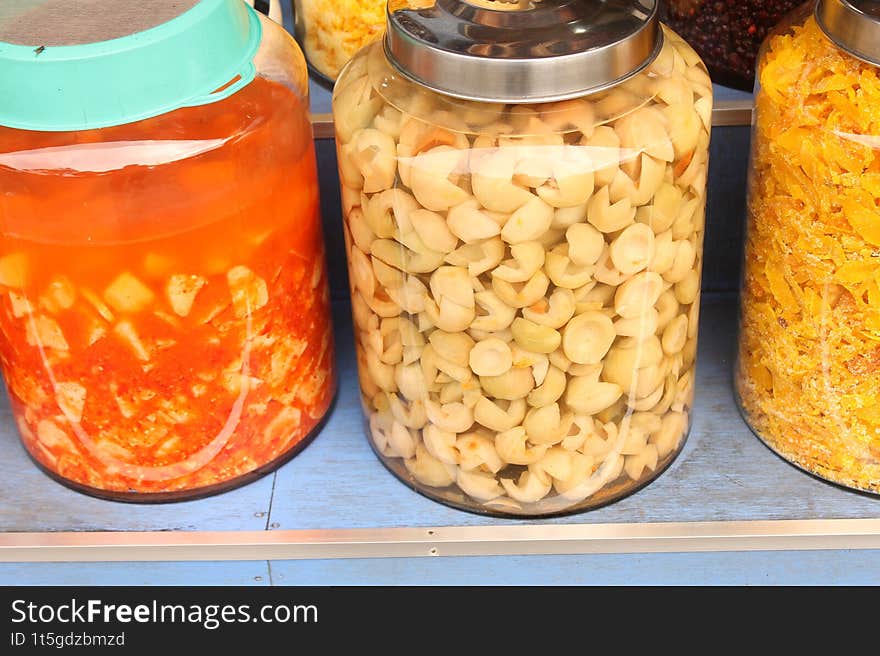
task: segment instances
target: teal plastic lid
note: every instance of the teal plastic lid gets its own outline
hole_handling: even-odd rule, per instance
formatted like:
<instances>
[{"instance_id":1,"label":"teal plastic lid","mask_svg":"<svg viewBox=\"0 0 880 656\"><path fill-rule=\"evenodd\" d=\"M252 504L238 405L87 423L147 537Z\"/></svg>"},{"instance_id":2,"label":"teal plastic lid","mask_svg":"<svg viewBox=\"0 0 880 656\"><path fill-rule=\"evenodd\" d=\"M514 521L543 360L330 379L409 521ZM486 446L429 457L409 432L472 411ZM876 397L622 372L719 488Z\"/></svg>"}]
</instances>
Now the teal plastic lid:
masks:
<instances>
[{"instance_id":1,"label":"teal plastic lid","mask_svg":"<svg viewBox=\"0 0 880 656\"><path fill-rule=\"evenodd\" d=\"M42 43L30 43L8 36L15 34L16 22L21 25L27 12L38 10L48 0L1 0L0 17L0 126L40 131L76 131L126 124L163 114L180 108L209 104L230 96L253 80L256 72L253 61L262 37L262 28L256 12L240 0L203 0L166 22L122 37L73 45L51 45L65 42L65 35L49 40L41 33ZM82 12L97 10L112 15L115 2L85 2L71 10L75 18L90 18Z\"/></svg>"}]
</instances>

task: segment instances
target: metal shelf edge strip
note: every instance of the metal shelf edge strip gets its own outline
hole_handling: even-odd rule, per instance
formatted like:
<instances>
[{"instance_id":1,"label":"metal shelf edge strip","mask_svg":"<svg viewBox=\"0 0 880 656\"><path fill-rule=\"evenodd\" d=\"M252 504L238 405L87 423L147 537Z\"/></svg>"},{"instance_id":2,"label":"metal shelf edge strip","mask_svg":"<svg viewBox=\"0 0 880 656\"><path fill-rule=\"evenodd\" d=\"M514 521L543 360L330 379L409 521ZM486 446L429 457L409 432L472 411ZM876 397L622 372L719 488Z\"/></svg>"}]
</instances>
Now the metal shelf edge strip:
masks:
<instances>
[{"instance_id":1,"label":"metal shelf edge strip","mask_svg":"<svg viewBox=\"0 0 880 656\"><path fill-rule=\"evenodd\" d=\"M438 527L371 529L226 532L142 532L0 533L0 562L227 561L489 556L609 554L628 553L689 553L739 551L880 550L880 519L840 519L632 524L530 525L479 527Z\"/></svg>"},{"instance_id":2,"label":"metal shelf edge strip","mask_svg":"<svg viewBox=\"0 0 880 656\"><path fill-rule=\"evenodd\" d=\"M752 100L729 100L717 102L713 111L713 127L749 126L751 124L752 106ZM334 130L332 114L312 114L313 133L315 139L334 139Z\"/></svg>"}]
</instances>

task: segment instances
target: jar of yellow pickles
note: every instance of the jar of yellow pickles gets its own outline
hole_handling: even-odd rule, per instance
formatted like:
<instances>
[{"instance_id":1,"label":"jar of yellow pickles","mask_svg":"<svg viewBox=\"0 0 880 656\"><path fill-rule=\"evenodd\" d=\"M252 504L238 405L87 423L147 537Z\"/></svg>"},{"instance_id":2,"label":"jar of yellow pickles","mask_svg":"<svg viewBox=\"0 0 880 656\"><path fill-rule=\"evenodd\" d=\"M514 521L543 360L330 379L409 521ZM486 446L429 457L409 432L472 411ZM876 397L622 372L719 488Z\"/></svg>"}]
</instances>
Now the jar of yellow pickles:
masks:
<instances>
[{"instance_id":1,"label":"jar of yellow pickles","mask_svg":"<svg viewBox=\"0 0 880 656\"><path fill-rule=\"evenodd\" d=\"M386 0L284 0L293 3L295 22L295 35L302 47L312 70L330 83L336 80L343 66L363 47L381 38L385 25Z\"/></svg>"},{"instance_id":2,"label":"jar of yellow pickles","mask_svg":"<svg viewBox=\"0 0 880 656\"><path fill-rule=\"evenodd\" d=\"M736 387L743 414L755 433L772 449L792 463L838 484L880 494L880 199L880 1L820 0L795 11L765 42L759 60L749 200L749 222L742 298L741 331Z\"/></svg>"}]
</instances>

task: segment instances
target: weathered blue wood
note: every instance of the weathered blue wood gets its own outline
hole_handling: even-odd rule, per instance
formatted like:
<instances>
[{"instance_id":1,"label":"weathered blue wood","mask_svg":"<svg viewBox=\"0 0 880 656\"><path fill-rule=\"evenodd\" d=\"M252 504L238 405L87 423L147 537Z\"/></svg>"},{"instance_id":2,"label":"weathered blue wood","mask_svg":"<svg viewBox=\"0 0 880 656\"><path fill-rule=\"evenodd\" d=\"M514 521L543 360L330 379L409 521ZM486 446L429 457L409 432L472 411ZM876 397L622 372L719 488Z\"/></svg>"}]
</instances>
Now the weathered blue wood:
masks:
<instances>
[{"instance_id":1,"label":"weathered blue wood","mask_svg":"<svg viewBox=\"0 0 880 656\"><path fill-rule=\"evenodd\" d=\"M104 586L141 586L146 585L191 586L265 586L270 585L269 564L265 561L247 562L183 562L75 563L0 563L0 586L23 585Z\"/></svg>"},{"instance_id":2,"label":"weathered blue wood","mask_svg":"<svg viewBox=\"0 0 880 656\"><path fill-rule=\"evenodd\" d=\"M145 506L117 503L91 498L67 489L46 476L31 463L20 443L4 392L0 401L0 513L0 532L17 531L85 531L104 530L111 531L218 530L262 530L267 524L273 481L272 475L243 488L218 497L176 504Z\"/></svg>"},{"instance_id":3,"label":"weathered blue wood","mask_svg":"<svg viewBox=\"0 0 880 656\"><path fill-rule=\"evenodd\" d=\"M710 151L710 166L706 223L703 289L709 292L736 292L739 288L742 259L743 237L745 224L747 175L750 144L750 127L721 127L713 129Z\"/></svg>"},{"instance_id":4,"label":"weathered blue wood","mask_svg":"<svg viewBox=\"0 0 880 656\"><path fill-rule=\"evenodd\" d=\"M555 556L313 561L272 562L272 581L276 585L585 585L880 585L880 551L817 551L813 552L773 552Z\"/></svg>"},{"instance_id":5,"label":"weathered blue wood","mask_svg":"<svg viewBox=\"0 0 880 656\"><path fill-rule=\"evenodd\" d=\"M332 97L332 92L326 84L318 81L311 77L309 78L309 89L311 110L313 114L326 114L332 111L331 101Z\"/></svg>"},{"instance_id":6,"label":"weathered blue wood","mask_svg":"<svg viewBox=\"0 0 880 656\"><path fill-rule=\"evenodd\" d=\"M776 552L505 557L378 559L316 561L197 563L47 563L0 564L0 585L254 585L517 585L880 585L880 551L817 551L813 552Z\"/></svg>"}]
</instances>

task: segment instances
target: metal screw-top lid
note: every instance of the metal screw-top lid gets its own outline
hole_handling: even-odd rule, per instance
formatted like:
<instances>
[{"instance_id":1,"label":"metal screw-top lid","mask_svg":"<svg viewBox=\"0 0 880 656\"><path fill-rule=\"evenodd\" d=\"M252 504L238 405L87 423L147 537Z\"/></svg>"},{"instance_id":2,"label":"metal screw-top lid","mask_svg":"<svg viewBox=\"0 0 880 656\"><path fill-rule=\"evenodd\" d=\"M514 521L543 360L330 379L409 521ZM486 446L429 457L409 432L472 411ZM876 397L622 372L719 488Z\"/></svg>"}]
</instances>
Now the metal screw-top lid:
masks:
<instances>
[{"instance_id":1,"label":"metal screw-top lid","mask_svg":"<svg viewBox=\"0 0 880 656\"><path fill-rule=\"evenodd\" d=\"M875 65L880 65L880 0L818 0L815 11L816 21L825 34L839 47L860 59Z\"/></svg>"},{"instance_id":2,"label":"metal screw-top lid","mask_svg":"<svg viewBox=\"0 0 880 656\"><path fill-rule=\"evenodd\" d=\"M406 76L441 93L460 98L485 101L531 103L567 99L611 87L641 70L654 59L662 46L657 0L514 0L510 2L486 0L401 0L389 3L385 47L389 60Z\"/></svg>"}]
</instances>

